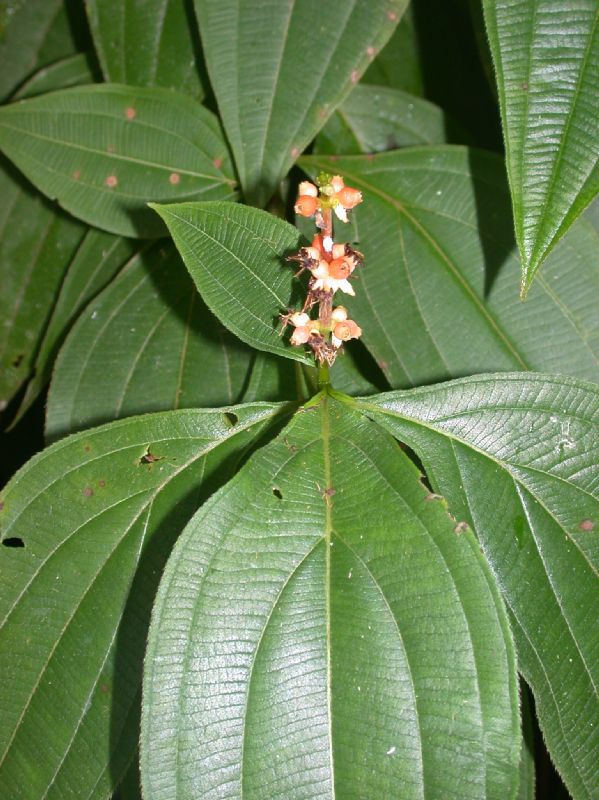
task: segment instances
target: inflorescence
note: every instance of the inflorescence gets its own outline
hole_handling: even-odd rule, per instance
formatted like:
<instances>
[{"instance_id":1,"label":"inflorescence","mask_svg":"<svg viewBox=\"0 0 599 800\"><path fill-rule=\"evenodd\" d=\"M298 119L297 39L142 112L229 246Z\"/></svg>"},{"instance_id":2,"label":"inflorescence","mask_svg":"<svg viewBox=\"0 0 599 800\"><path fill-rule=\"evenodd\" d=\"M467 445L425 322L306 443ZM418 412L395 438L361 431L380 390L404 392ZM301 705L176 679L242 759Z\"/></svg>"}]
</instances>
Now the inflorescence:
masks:
<instances>
[{"instance_id":1,"label":"inflorescence","mask_svg":"<svg viewBox=\"0 0 599 800\"><path fill-rule=\"evenodd\" d=\"M355 321L348 318L348 311L342 306L333 307L333 296L338 290L352 296L356 295L350 280L355 270L363 265L363 255L348 244L335 244L333 240L333 212L341 222L348 222L347 212L362 201L361 192L354 188L346 186L341 176L321 173L314 184L308 181L300 183L299 194L295 207L296 214L306 217L315 217L315 223L320 232L315 235L310 246L301 248L297 254L288 257L287 261L298 262L297 276L306 271L310 274L307 295L301 312L290 310L281 316L284 330L290 323L294 328L290 341L293 346L309 345L318 362L332 365L344 342L360 337L362 331ZM318 315L314 319L310 313L314 307L318 307Z\"/></svg>"}]
</instances>

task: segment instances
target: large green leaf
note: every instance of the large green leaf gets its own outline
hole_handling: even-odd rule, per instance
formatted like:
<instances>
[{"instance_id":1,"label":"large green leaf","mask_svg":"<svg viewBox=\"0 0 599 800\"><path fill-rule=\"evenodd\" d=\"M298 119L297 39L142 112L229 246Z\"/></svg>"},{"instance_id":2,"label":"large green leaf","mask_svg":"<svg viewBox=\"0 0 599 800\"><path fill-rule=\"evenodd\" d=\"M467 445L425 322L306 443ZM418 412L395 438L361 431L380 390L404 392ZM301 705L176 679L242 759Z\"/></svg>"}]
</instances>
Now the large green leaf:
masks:
<instances>
[{"instance_id":1,"label":"large green leaf","mask_svg":"<svg viewBox=\"0 0 599 800\"><path fill-rule=\"evenodd\" d=\"M50 440L95 424L134 414L172 409L229 405L241 401L253 359L253 351L223 329L206 308L195 288L173 245L169 242L137 256L108 288L85 309L63 347L55 368L47 405L46 434Z\"/></svg>"},{"instance_id":2,"label":"large green leaf","mask_svg":"<svg viewBox=\"0 0 599 800\"><path fill-rule=\"evenodd\" d=\"M234 196L232 170L225 143L215 116L187 96L159 88L138 88L116 85L96 85L69 89L14 103L0 109L0 147L38 188L80 219L111 232L127 236L155 237L164 235L164 228L157 217L145 206L149 200L164 201L180 199L222 199Z\"/></svg>"},{"instance_id":3,"label":"large green leaf","mask_svg":"<svg viewBox=\"0 0 599 800\"><path fill-rule=\"evenodd\" d=\"M137 746L141 668L152 599L162 567L176 536L201 501L219 484L242 452L277 413L278 407L263 404L218 411L178 411L121 421L71 437L46 450L23 468L1 494L0 507L2 593L0 599L0 648L2 725L0 729L0 793L1 797L55 800L59 798L106 798L121 779Z\"/></svg>"},{"instance_id":4,"label":"large green leaf","mask_svg":"<svg viewBox=\"0 0 599 800\"><path fill-rule=\"evenodd\" d=\"M285 262L285 256L297 251L300 245L300 234L296 228L264 211L233 203L214 202L174 204L153 207L164 220L187 267L205 302L230 331L253 347L312 365L315 361L304 349L291 347L280 335L279 316L291 306L300 304L301 289L294 277L294 268Z\"/></svg>"},{"instance_id":5,"label":"large green leaf","mask_svg":"<svg viewBox=\"0 0 599 800\"><path fill-rule=\"evenodd\" d=\"M365 261L355 296L346 303L363 329L363 337L394 389L487 371L529 370L559 372L599 382L599 314L596 299L599 295L599 207L594 209L555 250L525 304L518 303L514 285L520 268L513 241L509 196L501 160L495 155L458 147L413 148L374 156L331 159L313 157L302 160L308 171L333 170L364 192L364 203L353 212Z\"/></svg>"},{"instance_id":6,"label":"large green leaf","mask_svg":"<svg viewBox=\"0 0 599 800\"><path fill-rule=\"evenodd\" d=\"M254 455L240 473L199 511L184 532L166 568L153 612L144 679L141 768L145 800L232 798L382 800L393 798L506 798L515 795L520 745L515 666L505 612L471 533L457 536L442 504L429 500L415 467L384 431L335 401L323 396L300 411L276 441Z\"/></svg>"},{"instance_id":7,"label":"large green leaf","mask_svg":"<svg viewBox=\"0 0 599 800\"><path fill-rule=\"evenodd\" d=\"M517 240L522 260L522 295L526 294L542 261L599 190L599 145L597 135L597 110L599 106L599 6L595 0L578 0L575 4L553 0L484 0L485 18L495 66L500 102Z\"/></svg>"},{"instance_id":8,"label":"large green leaf","mask_svg":"<svg viewBox=\"0 0 599 800\"><path fill-rule=\"evenodd\" d=\"M53 298L53 309L36 353L32 376L27 385L26 391L20 406L17 419L23 415L49 381L55 359L59 349L75 319L87 302L104 288L133 253L134 249L134 241L93 229L89 229L83 238L69 265L59 288ZM96 390L105 383L106 375L96 382Z\"/></svg>"},{"instance_id":9,"label":"large green leaf","mask_svg":"<svg viewBox=\"0 0 599 800\"><path fill-rule=\"evenodd\" d=\"M197 68L197 31L187 3L182 0L128 0L124 2L108 3L103 0L87 0L86 6L96 49L106 81L137 86L162 86L191 94L199 98L204 95Z\"/></svg>"},{"instance_id":10,"label":"large green leaf","mask_svg":"<svg viewBox=\"0 0 599 800\"><path fill-rule=\"evenodd\" d=\"M314 153L345 155L380 152L410 145L444 143L446 139L446 122L442 109L427 101L396 89L359 84L331 117L316 139Z\"/></svg>"},{"instance_id":11,"label":"large green leaf","mask_svg":"<svg viewBox=\"0 0 599 800\"><path fill-rule=\"evenodd\" d=\"M305 386L301 365L250 348L228 332L206 307L172 244L158 246L136 257L99 297L90 303L73 328L57 359L47 403L46 436L52 440L71 432L133 414L179 408L206 407L261 400L308 399L315 387ZM364 354L348 352L337 359L333 369L335 385L348 394L370 394L377 391L368 371L363 370ZM57 302L61 310L73 291ZM94 231L95 236L109 236Z\"/></svg>"},{"instance_id":12,"label":"large green leaf","mask_svg":"<svg viewBox=\"0 0 599 800\"><path fill-rule=\"evenodd\" d=\"M248 201L264 205L286 172L358 80L373 58L389 39L407 4L407 0L345 0L341 2L324 3L319 0L278 0L258 4L252 0L194 0L208 69L226 131L233 151L240 180Z\"/></svg>"},{"instance_id":13,"label":"large green leaf","mask_svg":"<svg viewBox=\"0 0 599 800\"><path fill-rule=\"evenodd\" d=\"M75 48L68 22L64 0L26 0L26 2L5 2L0 3L0 63L3 67L0 71L0 101L4 100L37 66L70 54Z\"/></svg>"},{"instance_id":14,"label":"large green leaf","mask_svg":"<svg viewBox=\"0 0 599 800\"><path fill-rule=\"evenodd\" d=\"M84 226L52 208L46 201L27 187L11 166L2 160L0 165L0 286L0 410L4 409L15 393L30 375L35 363L35 354L67 267L85 233Z\"/></svg>"},{"instance_id":15,"label":"large green leaf","mask_svg":"<svg viewBox=\"0 0 599 800\"><path fill-rule=\"evenodd\" d=\"M418 453L436 490L445 496L454 516L474 528L507 602L517 646L519 668L535 694L537 714L551 755L576 800L599 796L599 631L597 627L599 548L599 387L567 378L511 374L475 377L428 388L391 393L360 403L360 407Z\"/></svg>"}]
</instances>

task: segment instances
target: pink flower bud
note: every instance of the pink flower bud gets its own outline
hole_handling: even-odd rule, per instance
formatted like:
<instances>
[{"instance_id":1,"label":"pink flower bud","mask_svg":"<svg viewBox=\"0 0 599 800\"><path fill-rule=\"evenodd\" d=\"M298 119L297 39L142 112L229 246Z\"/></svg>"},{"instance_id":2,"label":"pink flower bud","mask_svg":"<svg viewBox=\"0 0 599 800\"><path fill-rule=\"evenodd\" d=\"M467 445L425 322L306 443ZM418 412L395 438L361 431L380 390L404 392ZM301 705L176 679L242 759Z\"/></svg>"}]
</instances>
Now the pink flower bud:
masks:
<instances>
[{"instance_id":1,"label":"pink flower bud","mask_svg":"<svg viewBox=\"0 0 599 800\"><path fill-rule=\"evenodd\" d=\"M306 217L310 217L314 215L318 206L318 202L316 198L310 195L302 195L298 198L294 208L295 212L300 215Z\"/></svg>"},{"instance_id":2,"label":"pink flower bud","mask_svg":"<svg viewBox=\"0 0 599 800\"><path fill-rule=\"evenodd\" d=\"M340 192L345 186L343 178L339 175L335 175L331 180L331 185L335 193Z\"/></svg>"},{"instance_id":3,"label":"pink flower bud","mask_svg":"<svg viewBox=\"0 0 599 800\"><path fill-rule=\"evenodd\" d=\"M362 193L357 189L350 187L344 187L336 193L335 197L345 209L352 209L360 203L362 202Z\"/></svg>"},{"instance_id":4,"label":"pink flower bud","mask_svg":"<svg viewBox=\"0 0 599 800\"><path fill-rule=\"evenodd\" d=\"M308 181L304 181L299 184L298 193L299 196L307 196L318 197L318 190L315 185Z\"/></svg>"},{"instance_id":5,"label":"pink flower bud","mask_svg":"<svg viewBox=\"0 0 599 800\"><path fill-rule=\"evenodd\" d=\"M341 342L347 341L351 339L359 338L362 332L359 326L353 321L349 319L342 321L335 324L332 331L333 337Z\"/></svg>"}]
</instances>

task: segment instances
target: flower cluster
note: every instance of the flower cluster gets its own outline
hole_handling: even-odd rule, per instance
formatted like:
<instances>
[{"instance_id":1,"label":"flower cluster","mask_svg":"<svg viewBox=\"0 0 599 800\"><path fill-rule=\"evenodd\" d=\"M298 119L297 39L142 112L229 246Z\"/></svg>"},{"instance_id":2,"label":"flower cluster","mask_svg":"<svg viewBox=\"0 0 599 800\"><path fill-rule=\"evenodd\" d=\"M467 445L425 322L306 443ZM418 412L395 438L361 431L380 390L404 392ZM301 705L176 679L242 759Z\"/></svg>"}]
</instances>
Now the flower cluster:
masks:
<instances>
[{"instance_id":1,"label":"flower cluster","mask_svg":"<svg viewBox=\"0 0 599 800\"><path fill-rule=\"evenodd\" d=\"M332 212L343 222L348 222L347 211L362 201L361 193L356 189L345 186L342 176L321 174L316 185L307 181L300 183L299 194L295 207L296 213L306 217L315 216L315 222L320 231L315 236L310 246L301 248L296 255L289 256L287 260L299 263L298 276L304 272L309 272L308 291L302 311L290 311L282 316L284 327L291 324L294 328L290 341L293 346L308 345L313 351L318 361L332 364L342 344L361 335L361 330L357 323L348 318L348 311L342 306L333 307L333 296L338 290L352 296L356 295L350 280L356 268L363 266L363 256L349 244L335 244L333 240ZM314 306L318 306L318 319L311 318L310 313Z\"/></svg>"}]
</instances>

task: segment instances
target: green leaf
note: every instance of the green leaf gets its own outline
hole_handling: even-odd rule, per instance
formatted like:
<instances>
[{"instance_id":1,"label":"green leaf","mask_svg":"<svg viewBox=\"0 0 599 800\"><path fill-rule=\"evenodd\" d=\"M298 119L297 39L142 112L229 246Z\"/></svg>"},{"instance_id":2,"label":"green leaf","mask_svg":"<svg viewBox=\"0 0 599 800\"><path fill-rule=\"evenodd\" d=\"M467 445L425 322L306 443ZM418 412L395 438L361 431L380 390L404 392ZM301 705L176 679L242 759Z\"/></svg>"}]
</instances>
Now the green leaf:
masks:
<instances>
[{"instance_id":1,"label":"green leaf","mask_svg":"<svg viewBox=\"0 0 599 800\"><path fill-rule=\"evenodd\" d=\"M443 146L411 149L371 156L328 159L320 156L301 160L311 174L323 169L341 173L349 184L363 190L364 202L353 213L359 237L358 248L365 253L365 266L356 285L356 298L349 298L346 305L363 330L364 341L394 389L487 371L533 370L559 372L599 382L599 316L596 298L599 294L599 206L575 227L549 259L526 304L517 304L514 286L520 267L514 245L509 196L501 160L495 155L458 147Z\"/></svg>"},{"instance_id":2,"label":"green leaf","mask_svg":"<svg viewBox=\"0 0 599 800\"><path fill-rule=\"evenodd\" d=\"M432 103L396 89L359 84L331 117L316 139L314 152L320 154L341 154L345 155L380 152L410 145L444 143L446 123L443 111Z\"/></svg>"},{"instance_id":3,"label":"green leaf","mask_svg":"<svg viewBox=\"0 0 599 800\"><path fill-rule=\"evenodd\" d=\"M150 609L161 570L176 536L196 508L281 408L263 404L218 411L178 411L122 421L71 437L49 448L26 465L3 491L0 503L2 593L0 599L0 668L4 677L0 689L3 722L0 731L0 796L52 800L60 798L106 798L123 777L137 746L141 669Z\"/></svg>"},{"instance_id":4,"label":"green leaf","mask_svg":"<svg viewBox=\"0 0 599 800\"><path fill-rule=\"evenodd\" d=\"M484 0L485 19L496 71L517 240L522 260L522 297L527 294L536 272L544 259L599 190L599 152L597 136L597 109L599 105L599 7L596 0L580 0L575 4L550 0L503 2Z\"/></svg>"},{"instance_id":5,"label":"green leaf","mask_svg":"<svg viewBox=\"0 0 599 800\"><path fill-rule=\"evenodd\" d=\"M384 431L335 401L324 397L300 411L276 441L254 454L239 474L201 509L186 528L165 570L152 615L144 679L141 751L142 782L145 800L235 798L370 798L506 798L516 793L520 742L515 665L505 612L471 533L457 537L442 505L428 500L415 467Z\"/></svg>"},{"instance_id":6,"label":"green leaf","mask_svg":"<svg viewBox=\"0 0 599 800\"><path fill-rule=\"evenodd\" d=\"M1 160L0 165L0 286L0 320L0 411L4 409L34 369L35 354L66 270L85 232L84 226L56 210L26 186L10 165Z\"/></svg>"},{"instance_id":7,"label":"green leaf","mask_svg":"<svg viewBox=\"0 0 599 800\"><path fill-rule=\"evenodd\" d=\"M55 62L42 68L23 84L15 94L13 99L25 99L58 89L63 89L74 86L93 83L94 76L89 64L89 59L85 54L79 53Z\"/></svg>"},{"instance_id":8,"label":"green leaf","mask_svg":"<svg viewBox=\"0 0 599 800\"><path fill-rule=\"evenodd\" d=\"M363 76L362 83L398 89L419 96L423 94L423 77L420 58L418 37L415 24L414 5L409 5L388 42L378 54Z\"/></svg>"},{"instance_id":9,"label":"green leaf","mask_svg":"<svg viewBox=\"0 0 599 800\"><path fill-rule=\"evenodd\" d=\"M291 347L280 335L279 315L298 302L300 292L298 282L294 280L294 269L285 262L285 256L298 250L300 243L300 233L293 226L263 211L233 203L214 202L174 204L153 207L164 220L189 272L207 305L229 330L252 347L312 365L315 361L304 349Z\"/></svg>"},{"instance_id":10,"label":"green leaf","mask_svg":"<svg viewBox=\"0 0 599 800\"><path fill-rule=\"evenodd\" d=\"M596 622L599 599L599 539L599 387L563 377L509 374L474 377L429 388L391 393L360 403L359 407L413 448L422 460L435 490L444 495L453 514L474 528L507 602L517 647L519 669L534 692L537 714L549 751L573 797L592 799L599 794L599 763L596 757L599 746L599 639Z\"/></svg>"},{"instance_id":11,"label":"green leaf","mask_svg":"<svg viewBox=\"0 0 599 800\"><path fill-rule=\"evenodd\" d=\"M59 349L74 321L87 302L105 287L134 252L134 241L93 229L89 229L81 241L68 267L55 297L51 315L36 353L32 376L28 384L15 421L20 419L49 381L53 366ZM98 379L95 388L103 386L107 376L103 375Z\"/></svg>"},{"instance_id":12,"label":"green leaf","mask_svg":"<svg viewBox=\"0 0 599 800\"><path fill-rule=\"evenodd\" d=\"M28 0L24 2L3 2L0 7L0 63L4 66L0 71L0 100L4 100L37 66L72 53L75 48L68 22L63 0Z\"/></svg>"},{"instance_id":13,"label":"green leaf","mask_svg":"<svg viewBox=\"0 0 599 800\"><path fill-rule=\"evenodd\" d=\"M107 3L102 0L88 0L86 7L94 42L106 81L137 86L161 86L190 94L199 99L204 95L197 67L198 50L197 31L186 3L181 0L146 0L142 3L128 2Z\"/></svg>"},{"instance_id":14,"label":"green leaf","mask_svg":"<svg viewBox=\"0 0 599 800\"><path fill-rule=\"evenodd\" d=\"M253 352L220 326L204 305L172 244L168 242L136 256L114 282L87 307L70 334L57 360L47 404L46 436L52 440L71 432L133 414L172 409L229 405L241 401L253 359ZM260 400L270 399L265 394L254 398Z\"/></svg>"},{"instance_id":15,"label":"green leaf","mask_svg":"<svg viewBox=\"0 0 599 800\"><path fill-rule=\"evenodd\" d=\"M187 96L163 89L138 88L115 85L97 85L55 92L0 108L0 147L39 189L77 217L107 231L127 236L155 237L164 235L164 227L146 205L149 200L166 201L181 199L224 199L234 196L232 172L226 146L215 117Z\"/></svg>"},{"instance_id":16,"label":"green leaf","mask_svg":"<svg viewBox=\"0 0 599 800\"><path fill-rule=\"evenodd\" d=\"M407 4L407 0L346 0L341 3L324 3L319 0L286 0L273 3L257 3L250 0L194 0L208 70L226 132L232 148L240 180L247 200L257 205L264 205L293 163L356 83L371 61L389 39Z\"/></svg>"}]
</instances>

